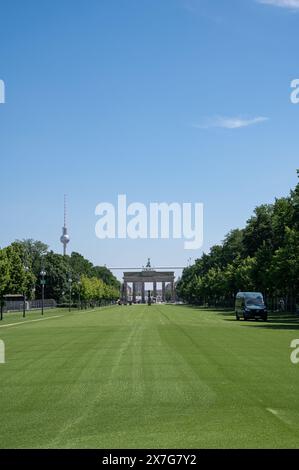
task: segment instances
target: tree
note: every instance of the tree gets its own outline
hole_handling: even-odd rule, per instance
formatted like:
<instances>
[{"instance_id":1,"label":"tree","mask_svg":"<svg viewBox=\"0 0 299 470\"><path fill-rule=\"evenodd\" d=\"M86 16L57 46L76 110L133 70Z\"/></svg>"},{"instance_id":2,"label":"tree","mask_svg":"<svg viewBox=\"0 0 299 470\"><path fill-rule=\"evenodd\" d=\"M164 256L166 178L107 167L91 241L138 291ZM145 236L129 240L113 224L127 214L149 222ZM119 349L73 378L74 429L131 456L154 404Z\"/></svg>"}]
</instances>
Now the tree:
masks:
<instances>
[{"instance_id":1,"label":"tree","mask_svg":"<svg viewBox=\"0 0 299 470\"><path fill-rule=\"evenodd\" d=\"M94 304L118 299L120 284L108 268L95 266L79 253L74 252L69 256L63 256L48 250L48 246L42 242L27 239L22 241L18 240L0 251L0 299L3 309L3 295L8 294L23 294L29 299L33 298L34 292L37 298L41 297L40 273L42 268L46 271L45 280L45 297L55 299L58 303L69 302L69 279L72 278L72 290L77 299L81 298ZM83 285L79 280L83 279Z\"/></svg>"},{"instance_id":2,"label":"tree","mask_svg":"<svg viewBox=\"0 0 299 470\"><path fill-rule=\"evenodd\" d=\"M254 258L248 257L242 260L241 260L239 264L236 269L235 274L236 286L238 291L255 291L255 282L253 273L254 271L256 259Z\"/></svg>"},{"instance_id":3,"label":"tree","mask_svg":"<svg viewBox=\"0 0 299 470\"><path fill-rule=\"evenodd\" d=\"M245 256L254 256L256 252L263 242L272 243L273 237L272 219L273 209L273 205L266 204L268 205L262 205L256 208L252 217L248 220L246 228L244 230L244 236L243 240L245 251Z\"/></svg>"},{"instance_id":4,"label":"tree","mask_svg":"<svg viewBox=\"0 0 299 470\"><path fill-rule=\"evenodd\" d=\"M234 229L229 232L226 236L223 243L222 251L223 263L225 266L230 263L233 263L238 257L242 257L245 253L244 244L244 230Z\"/></svg>"},{"instance_id":5,"label":"tree","mask_svg":"<svg viewBox=\"0 0 299 470\"><path fill-rule=\"evenodd\" d=\"M71 270L78 278L84 275L88 277L92 276L93 265L90 261L86 259L80 254L76 252L72 252L70 257L69 259L69 263Z\"/></svg>"},{"instance_id":6,"label":"tree","mask_svg":"<svg viewBox=\"0 0 299 470\"><path fill-rule=\"evenodd\" d=\"M104 301L112 301L117 299L119 295L119 291L114 287L110 285L106 284L100 279L93 277L82 276L80 282L80 288L81 298L86 308L89 305L100 305Z\"/></svg>"},{"instance_id":7,"label":"tree","mask_svg":"<svg viewBox=\"0 0 299 470\"><path fill-rule=\"evenodd\" d=\"M0 317L1 321L3 317L3 313L4 301L3 296L8 292L9 278L9 264L7 256L6 250L1 250L0 248L0 311L1 309Z\"/></svg>"},{"instance_id":8,"label":"tree","mask_svg":"<svg viewBox=\"0 0 299 470\"><path fill-rule=\"evenodd\" d=\"M26 257L26 253L22 246L19 243L15 242L9 246L5 248L6 254L8 260L9 270L9 279L7 289L7 294L24 294L27 298L32 298L36 278L35 277L31 269L30 261Z\"/></svg>"},{"instance_id":9,"label":"tree","mask_svg":"<svg viewBox=\"0 0 299 470\"><path fill-rule=\"evenodd\" d=\"M299 289L298 283L299 275L298 269L299 257L298 239L299 235L299 183L288 197L276 199L274 204L261 205L255 209L254 214L248 221L244 229L231 231L225 238L222 245L213 246L208 254L204 253L201 258L195 261L194 265L185 269L177 287L177 291L180 298L191 303L209 303L226 305L231 304L234 297L239 290L247 291L251 290L263 292L267 300L275 305L278 296L283 296L287 298L289 307L294 309L297 300Z\"/></svg>"},{"instance_id":10,"label":"tree","mask_svg":"<svg viewBox=\"0 0 299 470\"><path fill-rule=\"evenodd\" d=\"M112 273L106 266L94 266L91 271L91 275L101 280L108 285L114 286L115 287L119 289L120 287L120 283Z\"/></svg>"},{"instance_id":11,"label":"tree","mask_svg":"<svg viewBox=\"0 0 299 470\"><path fill-rule=\"evenodd\" d=\"M45 297L54 299L59 302L62 302L67 296L68 298L69 285L68 281L70 276L72 276L68 259L69 258L51 251L46 254L44 258L44 267L46 272ZM37 289L39 298L41 294L41 287L38 282Z\"/></svg>"},{"instance_id":12,"label":"tree","mask_svg":"<svg viewBox=\"0 0 299 470\"><path fill-rule=\"evenodd\" d=\"M48 245L40 241L36 241L32 239L25 239L21 241L17 239L15 243L19 245L21 249L24 254L24 257L27 263L31 268L32 271L36 278L39 277L42 266L42 261L44 257L48 251Z\"/></svg>"},{"instance_id":13,"label":"tree","mask_svg":"<svg viewBox=\"0 0 299 470\"><path fill-rule=\"evenodd\" d=\"M294 310L296 305L296 296L299 291L299 235L298 231L294 229L286 228L286 236L284 245L277 250L273 256L271 268L271 274L273 278L276 290L282 295L286 295L288 306L291 310Z\"/></svg>"}]
</instances>

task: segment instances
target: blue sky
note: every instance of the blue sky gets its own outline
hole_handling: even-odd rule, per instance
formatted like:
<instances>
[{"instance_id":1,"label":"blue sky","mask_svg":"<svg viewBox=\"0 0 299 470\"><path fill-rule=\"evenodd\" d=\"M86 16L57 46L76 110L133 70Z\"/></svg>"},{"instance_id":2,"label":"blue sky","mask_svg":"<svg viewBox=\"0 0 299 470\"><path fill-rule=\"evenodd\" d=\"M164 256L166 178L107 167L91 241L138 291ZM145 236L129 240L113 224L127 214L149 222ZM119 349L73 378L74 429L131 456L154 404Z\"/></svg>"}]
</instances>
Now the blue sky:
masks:
<instances>
[{"instance_id":1,"label":"blue sky","mask_svg":"<svg viewBox=\"0 0 299 470\"><path fill-rule=\"evenodd\" d=\"M112 266L141 266L150 256L154 265L185 265L189 257L197 258L202 252L185 251L180 240L99 241L95 235L95 207L100 201L115 202L118 194L127 194L129 202L203 202L205 207L204 250L221 241L230 229L243 226L256 206L288 193L297 181L299 107L290 103L290 82L299 76L298 45L299 17L299 0L87 0L35 0L2 0L0 4L0 77L6 84L6 104L0 105L1 211L0 245L5 246L18 237L44 240L56 251L61 251L59 240L63 218L63 194L68 193L70 249L80 252L97 264Z\"/></svg>"}]
</instances>

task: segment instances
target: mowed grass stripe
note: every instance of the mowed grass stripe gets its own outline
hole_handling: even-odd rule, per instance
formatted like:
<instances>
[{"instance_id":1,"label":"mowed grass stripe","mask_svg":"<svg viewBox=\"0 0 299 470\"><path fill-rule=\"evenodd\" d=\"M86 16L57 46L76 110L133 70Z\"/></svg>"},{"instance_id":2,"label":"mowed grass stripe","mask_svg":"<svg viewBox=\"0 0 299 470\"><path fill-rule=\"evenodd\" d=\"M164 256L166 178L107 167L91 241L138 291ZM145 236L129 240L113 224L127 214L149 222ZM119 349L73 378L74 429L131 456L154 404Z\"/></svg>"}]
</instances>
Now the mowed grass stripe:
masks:
<instances>
[{"instance_id":1,"label":"mowed grass stripe","mask_svg":"<svg viewBox=\"0 0 299 470\"><path fill-rule=\"evenodd\" d=\"M0 366L0 420L0 446L4 448L41 447L49 448L178 447L277 447L299 447L299 398L297 392L299 384L299 368L290 363L290 341L296 337L298 324L294 318L288 323L271 319L269 324L236 322L230 313L208 311L182 306L139 306L115 307L65 315L48 322L27 323L26 327L2 329L0 338L5 340L7 364Z\"/></svg>"},{"instance_id":2,"label":"mowed grass stripe","mask_svg":"<svg viewBox=\"0 0 299 470\"><path fill-rule=\"evenodd\" d=\"M18 322L10 323L2 325L0 325L0 328L3 328L8 327L21 325L26 324L33 322L36 322L48 320L50 319L62 317L64 315L53 315L52 317L42 318L37 319Z\"/></svg>"}]
</instances>

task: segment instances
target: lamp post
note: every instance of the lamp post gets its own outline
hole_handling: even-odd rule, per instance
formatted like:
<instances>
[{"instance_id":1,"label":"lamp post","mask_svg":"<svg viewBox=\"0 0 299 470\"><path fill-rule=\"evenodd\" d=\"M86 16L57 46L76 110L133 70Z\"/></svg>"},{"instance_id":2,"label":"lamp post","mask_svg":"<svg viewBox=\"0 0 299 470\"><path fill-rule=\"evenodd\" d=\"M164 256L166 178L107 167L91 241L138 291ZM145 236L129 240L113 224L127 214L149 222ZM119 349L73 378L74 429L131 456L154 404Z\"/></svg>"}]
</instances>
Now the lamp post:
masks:
<instances>
[{"instance_id":1,"label":"lamp post","mask_svg":"<svg viewBox=\"0 0 299 470\"><path fill-rule=\"evenodd\" d=\"M26 293L25 288L24 286L23 295L23 318L25 318L26 312ZM24 265L24 269L27 276L27 273L29 269L27 265L25 263Z\"/></svg>"},{"instance_id":2,"label":"lamp post","mask_svg":"<svg viewBox=\"0 0 299 470\"><path fill-rule=\"evenodd\" d=\"M69 286L69 312L71 311L71 307L72 295L72 279L70 275L68 280Z\"/></svg>"},{"instance_id":3,"label":"lamp post","mask_svg":"<svg viewBox=\"0 0 299 470\"><path fill-rule=\"evenodd\" d=\"M79 308L81 311L81 282L79 279L78 284L78 294Z\"/></svg>"},{"instance_id":4,"label":"lamp post","mask_svg":"<svg viewBox=\"0 0 299 470\"><path fill-rule=\"evenodd\" d=\"M43 316L44 312L44 294L45 280L46 272L43 267L40 273L41 277L42 299L42 309L41 313Z\"/></svg>"},{"instance_id":5,"label":"lamp post","mask_svg":"<svg viewBox=\"0 0 299 470\"><path fill-rule=\"evenodd\" d=\"M151 296L151 292L152 291L148 290L148 306L151 306L152 301Z\"/></svg>"}]
</instances>

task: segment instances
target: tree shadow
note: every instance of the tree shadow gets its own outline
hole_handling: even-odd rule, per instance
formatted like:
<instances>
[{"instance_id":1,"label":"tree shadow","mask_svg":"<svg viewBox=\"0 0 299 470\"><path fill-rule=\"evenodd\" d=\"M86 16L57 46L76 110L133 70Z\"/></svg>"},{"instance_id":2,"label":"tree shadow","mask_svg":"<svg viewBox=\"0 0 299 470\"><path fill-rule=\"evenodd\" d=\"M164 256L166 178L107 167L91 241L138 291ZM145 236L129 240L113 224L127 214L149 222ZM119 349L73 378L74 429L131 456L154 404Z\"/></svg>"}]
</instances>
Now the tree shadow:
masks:
<instances>
[{"instance_id":1,"label":"tree shadow","mask_svg":"<svg viewBox=\"0 0 299 470\"><path fill-rule=\"evenodd\" d=\"M299 316L288 312L285 313L279 312L275 313L269 313L267 322L260 320L257 321L253 320L247 320L249 321L240 320L239 323L243 326L248 326L267 329L278 330L295 330L299 329ZM229 321L237 321L233 318L230 318Z\"/></svg>"},{"instance_id":2,"label":"tree shadow","mask_svg":"<svg viewBox=\"0 0 299 470\"><path fill-rule=\"evenodd\" d=\"M178 308L182 307L203 312L204 311L209 312L222 317L226 321L238 323L240 326L249 327L262 328L276 330L299 330L299 315L294 313L286 312L270 312L268 315L268 321L266 322L259 320L257 321L253 320L243 321L245 320L236 321L235 316L234 310L230 308L202 307L194 305L189 305L184 304L175 306Z\"/></svg>"},{"instance_id":3,"label":"tree shadow","mask_svg":"<svg viewBox=\"0 0 299 470\"><path fill-rule=\"evenodd\" d=\"M253 325L257 328L260 328L276 330L299 330L299 322L296 323L298 324L272 324L267 322L262 324L261 323Z\"/></svg>"},{"instance_id":4,"label":"tree shadow","mask_svg":"<svg viewBox=\"0 0 299 470\"><path fill-rule=\"evenodd\" d=\"M174 306L178 308L186 308L203 312L205 311L207 312L211 312L217 314L225 315L230 316L234 314L234 312L232 308L228 308L224 307L223 308L217 307L205 307L196 305L188 304L175 304L172 306Z\"/></svg>"},{"instance_id":5,"label":"tree shadow","mask_svg":"<svg viewBox=\"0 0 299 470\"><path fill-rule=\"evenodd\" d=\"M177 307L187 307L193 310L197 310L209 312L213 313L218 316L222 316L225 321L234 322L238 323L240 326L260 328L276 330L295 330L299 329L299 315L294 313L286 312L270 312L268 315L268 320L267 322L251 320L247 321L241 320L237 322L235 318L235 314L233 309L225 308L202 307L194 305L177 305Z\"/></svg>"}]
</instances>

